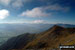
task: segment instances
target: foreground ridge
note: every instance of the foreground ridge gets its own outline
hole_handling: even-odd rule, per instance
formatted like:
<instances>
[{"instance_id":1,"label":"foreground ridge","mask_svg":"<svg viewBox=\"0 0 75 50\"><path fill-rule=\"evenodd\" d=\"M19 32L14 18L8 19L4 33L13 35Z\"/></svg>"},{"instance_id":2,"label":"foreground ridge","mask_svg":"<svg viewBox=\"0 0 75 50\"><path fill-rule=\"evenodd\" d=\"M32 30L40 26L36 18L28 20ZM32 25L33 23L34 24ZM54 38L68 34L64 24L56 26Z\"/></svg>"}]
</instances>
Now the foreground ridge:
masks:
<instances>
[{"instance_id":1,"label":"foreground ridge","mask_svg":"<svg viewBox=\"0 0 75 50\"><path fill-rule=\"evenodd\" d=\"M38 34L28 34L30 33L20 35L16 37L14 37L10 39L0 47L0 50L25 50L29 49L30 50L31 49L36 50L40 49L44 50L55 49L57 48L58 49L60 45L60 44L67 45L74 45L75 43L75 28L66 28L56 25L53 26L53 27L45 31Z\"/></svg>"}]
</instances>

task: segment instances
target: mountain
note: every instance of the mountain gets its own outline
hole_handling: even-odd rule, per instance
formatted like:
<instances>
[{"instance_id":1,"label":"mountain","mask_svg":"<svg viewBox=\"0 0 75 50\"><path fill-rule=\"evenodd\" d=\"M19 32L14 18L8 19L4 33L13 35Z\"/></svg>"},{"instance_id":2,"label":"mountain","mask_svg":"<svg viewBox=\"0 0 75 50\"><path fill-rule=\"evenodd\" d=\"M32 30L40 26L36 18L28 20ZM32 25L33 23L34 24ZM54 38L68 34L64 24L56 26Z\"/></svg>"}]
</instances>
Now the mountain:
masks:
<instances>
[{"instance_id":1,"label":"mountain","mask_svg":"<svg viewBox=\"0 0 75 50\"><path fill-rule=\"evenodd\" d=\"M28 45L23 48L26 49L39 49L37 48L42 49L46 49L57 48L57 45L58 47L60 43L61 44L67 39L65 38L63 37L67 37L68 38L69 35L70 37L73 33L75 36L75 28L66 28L55 25L55 26L45 32L42 33L44 34L38 37L36 38L38 39L36 39L28 44ZM69 40L70 40L70 39L69 38Z\"/></svg>"},{"instance_id":2,"label":"mountain","mask_svg":"<svg viewBox=\"0 0 75 50\"><path fill-rule=\"evenodd\" d=\"M51 28L53 24L28 24L24 23L22 24L0 24L0 45L1 45L9 39L9 38L20 35L24 33L39 33L44 31L50 28L50 26Z\"/></svg>"},{"instance_id":3,"label":"mountain","mask_svg":"<svg viewBox=\"0 0 75 50\"><path fill-rule=\"evenodd\" d=\"M56 25L68 28L74 28L75 26L75 25L71 24L56 24Z\"/></svg>"},{"instance_id":4,"label":"mountain","mask_svg":"<svg viewBox=\"0 0 75 50\"><path fill-rule=\"evenodd\" d=\"M7 41L7 42L0 46L0 50L23 50L30 49L37 50L38 49L47 50L55 48L58 48L60 44L66 45L70 45L75 44L75 28L67 28L56 25L54 25L54 26L47 30L38 34L23 34L12 38Z\"/></svg>"},{"instance_id":5,"label":"mountain","mask_svg":"<svg viewBox=\"0 0 75 50\"><path fill-rule=\"evenodd\" d=\"M14 37L10 38L7 42L2 45L1 44L0 50L5 50L14 49L12 48L18 49L19 48L20 49L25 46L25 45L31 41L35 38L36 38L36 34L32 34L27 33Z\"/></svg>"},{"instance_id":6,"label":"mountain","mask_svg":"<svg viewBox=\"0 0 75 50\"><path fill-rule=\"evenodd\" d=\"M49 29L47 28L52 26L52 24L28 24L24 23L22 24L0 24L0 32L5 33L9 33L10 34L11 32L12 35L16 34L20 35L18 34L27 33L34 33L38 32L38 33L47 29ZM45 28L44 30L42 29ZM32 28L33 28L33 29L32 30ZM41 30L41 31L40 32L40 30Z\"/></svg>"}]
</instances>

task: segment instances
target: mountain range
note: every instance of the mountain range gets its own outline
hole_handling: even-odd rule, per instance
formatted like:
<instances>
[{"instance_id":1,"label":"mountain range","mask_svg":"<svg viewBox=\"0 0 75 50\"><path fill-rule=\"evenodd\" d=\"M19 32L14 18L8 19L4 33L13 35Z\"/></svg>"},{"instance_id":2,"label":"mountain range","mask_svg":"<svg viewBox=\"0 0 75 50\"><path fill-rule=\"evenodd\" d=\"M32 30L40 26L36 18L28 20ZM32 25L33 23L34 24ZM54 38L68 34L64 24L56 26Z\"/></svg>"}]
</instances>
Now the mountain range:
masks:
<instances>
[{"instance_id":1,"label":"mountain range","mask_svg":"<svg viewBox=\"0 0 75 50\"><path fill-rule=\"evenodd\" d=\"M58 49L58 48L60 44L65 45L71 45L75 44L75 27L67 27L64 25L56 25L58 24L55 25L51 27L48 27L50 28L46 30L37 34L35 33L29 34L31 33L27 33L17 36L11 38L6 42L2 45L0 46L0 50L30 50L31 49L36 50L40 49L45 50L54 49ZM69 24L69 26L70 26L70 25Z\"/></svg>"},{"instance_id":2,"label":"mountain range","mask_svg":"<svg viewBox=\"0 0 75 50\"><path fill-rule=\"evenodd\" d=\"M53 26L56 25L54 24L32 24L25 23L21 24L0 24L0 45L1 45L9 39L9 38L20 35L24 33L39 33L49 29ZM69 24L56 24L57 25L60 26L67 27L71 28L70 27L72 28L75 27L75 25Z\"/></svg>"},{"instance_id":3,"label":"mountain range","mask_svg":"<svg viewBox=\"0 0 75 50\"><path fill-rule=\"evenodd\" d=\"M48 25L50 24L29 24L23 23L25 24L0 24L0 45L1 45L10 38L16 36L17 36L24 33L36 33L43 32L43 31L48 29L48 26L50 28L53 24Z\"/></svg>"}]
</instances>

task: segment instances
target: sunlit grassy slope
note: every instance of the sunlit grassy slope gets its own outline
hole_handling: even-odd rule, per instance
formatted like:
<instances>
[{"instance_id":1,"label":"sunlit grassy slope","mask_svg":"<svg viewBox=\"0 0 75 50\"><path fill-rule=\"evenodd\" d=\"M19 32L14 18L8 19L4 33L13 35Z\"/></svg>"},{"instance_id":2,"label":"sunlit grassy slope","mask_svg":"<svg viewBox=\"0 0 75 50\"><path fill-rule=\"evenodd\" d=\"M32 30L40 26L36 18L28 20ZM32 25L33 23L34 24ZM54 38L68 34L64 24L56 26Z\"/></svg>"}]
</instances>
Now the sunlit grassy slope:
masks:
<instances>
[{"instance_id":1,"label":"sunlit grassy slope","mask_svg":"<svg viewBox=\"0 0 75 50\"><path fill-rule=\"evenodd\" d=\"M43 32L41 36L40 34L36 39L31 42L26 46L22 49L39 49L37 48L43 49L47 49L58 48L60 44L65 45L71 45L75 44L75 29L73 28L65 28L58 26L55 25L55 26L45 32Z\"/></svg>"}]
</instances>

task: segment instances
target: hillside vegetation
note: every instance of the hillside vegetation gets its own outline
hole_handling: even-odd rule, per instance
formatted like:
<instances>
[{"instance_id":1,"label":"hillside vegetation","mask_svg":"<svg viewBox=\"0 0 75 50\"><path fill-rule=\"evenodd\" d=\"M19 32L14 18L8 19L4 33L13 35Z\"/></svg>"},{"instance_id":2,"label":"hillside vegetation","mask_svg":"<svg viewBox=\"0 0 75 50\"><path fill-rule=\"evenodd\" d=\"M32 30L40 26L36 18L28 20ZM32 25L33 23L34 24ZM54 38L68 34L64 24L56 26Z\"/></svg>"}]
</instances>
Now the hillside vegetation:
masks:
<instances>
[{"instance_id":1,"label":"hillside vegetation","mask_svg":"<svg viewBox=\"0 0 75 50\"><path fill-rule=\"evenodd\" d=\"M30 49L28 50L32 49L35 50L39 49L46 50L58 48L60 44L65 45L74 45L75 43L75 28L66 28L59 26L56 25L51 28L45 31L38 34L26 34L20 35L16 37L10 39L4 44L0 47L0 50L25 50Z\"/></svg>"}]
</instances>

